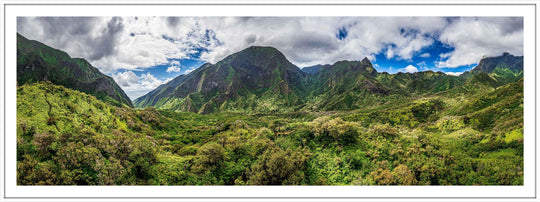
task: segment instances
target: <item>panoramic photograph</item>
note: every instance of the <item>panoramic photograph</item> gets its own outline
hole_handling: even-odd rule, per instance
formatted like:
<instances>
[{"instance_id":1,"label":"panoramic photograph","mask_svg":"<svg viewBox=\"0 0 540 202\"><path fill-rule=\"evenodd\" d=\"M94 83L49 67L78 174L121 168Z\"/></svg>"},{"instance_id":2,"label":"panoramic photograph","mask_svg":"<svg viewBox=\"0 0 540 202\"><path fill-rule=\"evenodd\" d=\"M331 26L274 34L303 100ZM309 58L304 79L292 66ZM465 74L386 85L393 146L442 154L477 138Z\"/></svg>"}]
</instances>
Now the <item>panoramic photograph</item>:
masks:
<instances>
[{"instance_id":1,"label":"panoramic photograph","mask_svg":"<svg viewBox=\"0 0 540 202\"><path fill-rule=\"evenodd\" d=\"M122 16L96 17L48 17L17 17L16 56L17 185L343 185L347 186L424 185L524 185L524 109L524 17L235 17Z\"/></svg>"}]
</instances>

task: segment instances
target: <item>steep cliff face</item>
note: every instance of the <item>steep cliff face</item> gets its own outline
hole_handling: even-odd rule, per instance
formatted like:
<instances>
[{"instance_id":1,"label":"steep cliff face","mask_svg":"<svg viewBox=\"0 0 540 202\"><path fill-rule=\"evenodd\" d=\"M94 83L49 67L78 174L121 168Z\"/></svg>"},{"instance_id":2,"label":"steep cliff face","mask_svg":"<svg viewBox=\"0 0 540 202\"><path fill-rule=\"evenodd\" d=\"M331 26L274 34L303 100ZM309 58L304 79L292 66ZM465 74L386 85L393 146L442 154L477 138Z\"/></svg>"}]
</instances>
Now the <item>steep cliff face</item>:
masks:
<instances>
[{"instance_id":1,"label":"steep cliff face","mask_svg":"<svg viewBox=\"0 0 540 202\"><path fill-rule=\"evenodd\" d=\"M19 85L41 81L49 81L55 84L60 85L93 95L99 99L117 106L126 106L133 107L130 99L112 78L102 73L90 64L85 59L77 58L72 58L65 52L47 46L39 42L27 39L17 33L17 81Z\"/></svg>"}]
</instances>

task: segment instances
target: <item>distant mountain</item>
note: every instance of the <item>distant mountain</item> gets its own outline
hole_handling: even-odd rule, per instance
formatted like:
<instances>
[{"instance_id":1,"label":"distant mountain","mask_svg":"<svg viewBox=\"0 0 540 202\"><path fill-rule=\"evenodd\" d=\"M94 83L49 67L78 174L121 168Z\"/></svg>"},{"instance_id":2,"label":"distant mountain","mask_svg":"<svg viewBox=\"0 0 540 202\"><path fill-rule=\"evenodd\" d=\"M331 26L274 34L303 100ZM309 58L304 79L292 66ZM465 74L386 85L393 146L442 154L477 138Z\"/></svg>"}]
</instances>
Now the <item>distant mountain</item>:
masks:
<instances>
[{"instance_id":1,"label":"distant mountain","mask_svg":"<svg viewBox=\"0 0 540 202\"><path fill-rule=\"evenodd\" d=\"M391 88L391 93L399 93L403 94L412 93L419 93L438 92L447 90L463 84L464 80L460 77L450 76L442 72L424 71L425 72L405 73L400 72L396 74L391 74L384 72L377 75L377 80L390 90Z\"/></svg>"},{"instance_id":2,"label":"distant mountain","mask_svg":"<svg viewBox=\"0 0 540 202\"><path fill-rule=\"evenodd\" d=\"M307 100L319 100L310 106L311 110L339 110L352 109L367 104L373 104L369 101L374 101L376 97L386 95L389 93L390 90L381 85L379 81L375 78L378 73L373 67L371 62L366 57L361 61L339 61L332 65L327 65L320 67L319 71L311 75L310 82L311 98Z\"/></svg>"},{"instance_id":3,"label":"distant mountain","mask_svg":"<svg viewBox=\"0 0 540 202\"><path fill-rule=\"evenodd\" d=\"M18 85L22 85L42 81L49 81L55 84L60 85L93 95L101 100L117 106L125 106L133 107L130 99L112 78L102 73L90 64L85 59L77 58L72 58L65 52L47 46L37 41L27 39L21 35L17 33L17 81Z\"/></svg>"},{"instance_id":4,"label":"distant mountain","mask_svg":"<svg viewBox=\"0 0 540 202\"><path fill-rule=\"evenodd\" d=\"M244 50L229 56L216 64L206 63L196 70L186 75L182 75L161 86L134 101L135 106L142 108L152 106L161 109L171 109L177 111L188 111L200 113L210 113L220 111L243 112L318 111L349 110L373 106L393 100L405 99L413 96L443 92L450 90L454 93L468 93L478 92L474 89L493 89L499 86L519 80L522 76L523 68L523 57L516 57L505 53L501 57L483 58L476 68L459 76L453 76L440 72L427 71L423 72L389 74L385 72L378 73L367 57L360 61L340 61L330 65L317 65L300 69L291 63L277 49L269 47L250 47Z\"/></svg>"},{"instance_id":5,"label":"distant mountain","mask_svg":"<svg viewBox=\"0 0 540 202\"><path fill-rule=\"evenodd\" d=\"M523 56L515 56L505 52L502 56L494 57L485 57L481 59L477 66L472 69L471 72L484 72L489 73L493 72L496 68L503 68L511 70L515 72L523 71Z\"/></svg>"},{"instance_id":6,"label":"distant mountain","mask_svg":"<svg viewBox=\"0 0 540 202\"><path fill-rule=\"evenodd\" d=\"M325 66L326 65L317 64L319 65L310 66L302 68L301 70L309 74L314 74L320 71L321 67Z\"/></svg>"},{"instance_id":7,"label":"distant mountain","mask_svg":"<svg viewBox=\"0 0 540 202\"><path fill-rule=\"evenodd\" d=\"M304 102L303 97L307 74L288 61L283 54L273 47L258 47L254 46L229 56L215 64L207 63L187 75L182 75L139 98L134 101L136 107L143 107L154 106L158 108L205 113L209 113L225 109L230 110L241 109L251 111L280 111Z\"/></svg>"},{"instance_id":8,"label":"distant mountain","mask_svg":"<svg viewBox=\"0 0 540 202\"><path fill-rule=\"evenodd\" d=\"M468 83L475 82L480 83L483 85L493 87L493 88L517 81L523 77L523 56L515 56L505 52L503 55L494 57L485 57L481 59L477 66L470 71L465 72L459 76L466 79L467 79Z\"/></svg>"}]
</instances>

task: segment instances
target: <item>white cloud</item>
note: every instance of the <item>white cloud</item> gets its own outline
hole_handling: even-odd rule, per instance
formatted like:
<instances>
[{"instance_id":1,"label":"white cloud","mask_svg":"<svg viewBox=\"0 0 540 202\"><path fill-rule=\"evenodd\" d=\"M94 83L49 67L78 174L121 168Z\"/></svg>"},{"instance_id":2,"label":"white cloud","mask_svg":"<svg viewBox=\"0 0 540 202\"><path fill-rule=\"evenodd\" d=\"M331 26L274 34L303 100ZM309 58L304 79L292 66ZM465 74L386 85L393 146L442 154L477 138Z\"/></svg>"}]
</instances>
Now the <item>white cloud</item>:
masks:
<instances>
[{"instance_id":1,"label":"white cloud","mask_svg":"<svg viewBox=\"0 0 540 202\"><path fill-rule=\"evenodd\" d=\"M113 75L114 80L122 87L129 87L132 85L137 83L139 79L136 75L136 74L131 71L126 71L126 72L114 74Z\"/></svg>"},{"instance_id":2,"label":"white cloud","mask_svg":"<svg viewBox=\"0 0 540 202\"><path fill-rule=\"evenodd\" d=\"M169 78L163 81L156 78L150 73L142 74L139 78L134 72L130 71L124 71L126 72L121 72L111 75L115 81L119 84L129 97L133 100L147 93L156 88L160 85L166 83L174 78Z\"/></svg>"},{"instance_id":3,"label":"white cloud","mask_svg":"<svg viewBox=\"0 0 540 202\"><path fill-rule=\"evenodd\" d=\"M193 66L190 68L185 70L184 73L184 74L188 74L195 70L197 67Z\"/></svg>"},{"instance_id":4,"label":"white cloud","mask_svg":"<svg viewBox=\"0 0 540 202\"><path fill-rule=\"evenodd\" d=\"M418 57L427 58L431 56L430 53L424 53L422 54Z\"/></svg>"},{"instance_id":5,"label":"white cloud","mask_svg":"<svg viewBox=\"0 0 540 202\"><path fill-rule=\"evenodd\" d=\"M308 66L316 64L332 64L339 60L359 60L365 57L371 57L386 50L389 58L409 59L422 48L432 44L433 40L428 35L435 33L446 25L444 18L428 17L413 18L409 17L388 18L352 17L297 17L293 18L273 17L185 17L177 18L155 17L123 17L117 18L101 17L99 18L87 18L74 22L73 18L26 18L20 18L17 31L30 38L41 41L56 48L64 50L73 56L86 58L95 66L106 72L113 72L118 69L136 70L163 64L169 64L170 59L183 59L201 48L208 51L201 53L201 59L214 63L233 53L252 45L271 46L278 48L297 66ZM340 29L346 29L347 37L340 40L335 36ZM54 27L56 31L52 32L50 27Z\"/></svg>"},{"instance_id":6,"label":"white cloud","mask_svg":"<svg viewBox=\"0 0 540 202\"><path fill-rule=\"evenodd\" d=\"M168 73L174 72L178 72L180 71L180 67L176 65L171 65L173 66L169 66L166 71Z\"/></svg>"},{"instance_id":7,"label":"white cloud","mask_svg":"<svg viewBox=\"0 0 540 202\"><path fill-rule=\"evenodd\" d=\"M394 56L394 50L390 47L389 46L386 52L386 58L389 59L393 58Z\"/></svg>"},{"instance_id":8,"label":"white cloud","mask_svg":"<svg viewBox=\"0 0 540 202\"><path fill-rule=\"evenodd\" d=\"M404 68L404 72L405 71L409 73L411 73L418 72L418 68L412 65L408 65L408 66Z\"/></svg>"},{"instance_id":9,"label":"white cloud","mask_svg":"<svg viewBox=\"0 0 540 202\"><path fill-rule=\"evenodd\" d=\"M443 29L439 38L443 42L450 45L455 48L451 53L440 56L444 59L447 57L449 58L436 64L438 68L448 67L450 68L473 64L477 63L483 56L498 56L505 52L509 52L515 55L523 55L523 18L509 18L487 17L485 18L460 18Z\"/></svg>"},{"instance_id":10,"label":"white cloud","mask_svg":"<svg viewBox=\"0 0 540 202\"><path fill-rule=\"evenodd\" d=\"M201 59L214 63L233 53L253 45L272 46L278 48L297 66L308 66L318 64L332 64L339 60L359 60L366 56L373 58L375 54L384 53L387 58L394 58L398 60L409 60L424 48L433 44L435 36L444 43L456 49L443 57L438 67L453 67L476 63L483 55L492 56L507 51L517 55L522 55L523 38L522 18L499 18L493 17L475 18L409 17L296 17L292 18L270 17L147 17L43 18L18 18L18 31L29 38L38 40L57 48L64 50L74 57L83 57L105 72L113 72L118 69L142 69L161 64L170 64L172 59L184 59L199 50L208 50L201 53ZM336 37L338 30L345 30L347 35L343 40ZM430 53L423 53L419 57L427 57Z\"/></svg>"},{"instance_id":11,"label":"white cloud","mask_svg":"<svg viewBox=\"0 0 540 202\"><path fill-rule=\"evenodd\" d=\"M439 54L439 57L442 59L446 59L453 55L453 52L449 52L447 53L443 53Z\"/></svg>"},{"instance_id":12,"label":"white cloud","mask_svg":"<svg viewBox=\"0 0 540 202\"><path fill-rule=\"evenodd\" d=\"M183 26L174 28L167 25L165 18L157 17L87 17L80 18L66 17L50 17L38 18L30 17L28 18L18 18L18 32L30 39L37 40L53 47L67 52L70 56L86 58L92 65L98 67L103 73L110 73L120 69L134 70L146 68L161 64L167 64L169 59L186 59L188 54L193 53L191 44L180 41L168 40L165 36L186 35L191 27Z\"/></svg>"},{"instance_id":13,"label":"white cloud","mask_svg":"<svg viewBox=\"0 0 540 202\"><path fill-rule=\"evenodd\" d=\"M211 62L216 62L227 55L241 50L249 45L262 45L276 47L281 51L295 64L299 66L308 66L318 64L332 64L339 60L359 60L366 56L374 59L374 55L385 51L387 58L411 59L414 53L431 44L433 40L429 36L445 25L445 18L411 18L407 17L397 18L371 18L367 17L359 18L324 18L311 17L307 18L293 18L276 22L274 18L245 18L231 20L231 24L221 23L216 32L217 39L227 44L214 51L209 52L204 56ZM335 37L338 30L344 28L347 32L347 37L341 40ZM400 32L402 28L407 28L404 35Z\"/></svg>"},{"instance_id":14,"label":"white cloud","mask_svg":"<svg viewBox=\"0 0 540 202\"><path fill-rule=\"evenodd\" d=\"M427 63L424 61L417 63L417 68L418 66L419 71L426 71L428 70Z\"/></svg>"},{"instance_id":15,"label":"white cloud","mask_svg":"<svg viewBox=\"0 0 540 202\"><path fill-rule=\"evenodd\" d=\"M445 72L445 74L449 75L458 76L462 74L464 72Z\"/></svg>"}]
</instances>

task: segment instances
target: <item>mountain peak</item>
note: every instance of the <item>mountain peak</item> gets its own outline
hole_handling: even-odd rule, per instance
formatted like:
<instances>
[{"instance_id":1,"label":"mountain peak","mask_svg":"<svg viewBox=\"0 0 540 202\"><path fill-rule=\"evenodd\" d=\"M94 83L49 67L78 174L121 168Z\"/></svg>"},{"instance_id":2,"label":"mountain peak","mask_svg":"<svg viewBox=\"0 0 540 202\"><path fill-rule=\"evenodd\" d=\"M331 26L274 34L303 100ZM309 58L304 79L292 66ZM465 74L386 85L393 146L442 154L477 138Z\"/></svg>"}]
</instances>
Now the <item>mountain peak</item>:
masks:
<instances>
[{"instance_id":1,"label":"mountain peak","mask_svg":"<svg viewBox=\"0 0 540 202\"><path fill-rule=\"evenodd\" d=\"M269 46L250 46L247 48L243 50L249 50L264 49L278 51L276 48Z\"/></svg>"},{"instance_id":2,"label":"mountain peak","mask_svg":"<svg viewBox=\"0 0 540 202\"><path fill-rule=\"evenodd\" d=\"M363 63L367 63L371 64L370 60L366 57L365 57L360 61Z\"/></svg>"},{"instance_id":3,"label":"mountain peak","mask_svg":"<svg viewBox=\"0 0 540 202\"><path fill-rule=\"evenodd\" d=\"M239 52L238 52L234 54L251 53L255 53L255 54L259 53L263 53L263 54L268 56L275 55L279 55L285 58L285 56L277 49L273 47L269 46L251 46L247 48Z\"/></svg>"},{"instance_id":4,"label":"mountain peak","mask_svg":"<svg viewBox=\"0 0 540 202\"><path fill-rule=\"evenodd\" d=\"M523 56L515 56L511 54L508 52L504 52L502 55L493 57L483 57L480 61L477 66L473 68L472 72L484 72L489 73L491 72L498 67L505 68L507 68L513 71L523 71Z\"/></svg>"},{"instance_id":5,"label":"mountain peak","mask_svg":"<svg viewBox=\"0 0 540 202\"><path fill-rule=\"evenodd\" d=\"M300 95L305 87L303 82L307 74L303 72L296 66L288 61L282 53L273 47L252 46L228 56L215 64L206 64L179 79L174 80L162 86L157 90L135 100L135 105L139 107L154 106L161 100L182 100L182 102L172 103L166 106L167 109L205 113L219 111L225 108L239 108L236 103L247 96L253 96L265 101L265 103L271 103L275 100L287 97L287 101L271 104L277 109L303 102ZM262 110L264 107L255 107L246 110Z\"/></svg>"},{"instance_id":6,"label":"mountain peak","mask_svg":"<svg viewBox=\"0 0 540 202\"><path fill-rule=\"evenodd\" d=\"M277 49L273 47L265 46L251 46L243 50L228 56L224 59L217 63L226 64L230 64L237 67L242 66L246 67L249 66L262 66L260 65L266 66L265 62L266 63L273 63L275 64L280 63L286 66L295 66L288 61L284 54ZM276 65L269 65L272 66L278 66Z\"/></svg>"}]
</instances>

